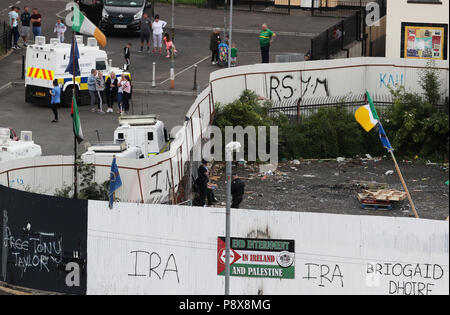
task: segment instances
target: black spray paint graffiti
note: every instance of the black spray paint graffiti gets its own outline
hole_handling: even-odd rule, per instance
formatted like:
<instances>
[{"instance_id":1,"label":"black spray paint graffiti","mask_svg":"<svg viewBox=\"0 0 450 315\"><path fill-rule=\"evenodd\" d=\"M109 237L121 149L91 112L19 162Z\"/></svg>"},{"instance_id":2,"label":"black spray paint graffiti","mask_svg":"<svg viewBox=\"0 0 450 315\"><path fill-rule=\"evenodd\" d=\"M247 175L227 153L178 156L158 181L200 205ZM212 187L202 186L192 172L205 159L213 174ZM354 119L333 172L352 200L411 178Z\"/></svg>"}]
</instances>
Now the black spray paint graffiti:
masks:
<instances>
[{"instance_id":1,"label":"black spray paint graffiti","mask_svg":"<svg viewBox=\"0 0 450 315\"><path fill-rule=\"evenodd\" d=\"M336 264L331 268L327 265L323 264L321 265L313 263L306 263L306 275L303 279L314 282L320 287L324 287L327 285L332 285L336 284L340 286L340 287L344 287L344 277L341 271L340 266Z\"/></svg>"},{"instance_id":2,"label":"black spray paint graffiti","mask_svg":"<svg viewBox=\"0 0 450 315\"><path fill-rule=\"evenodd\" d=\"M302 98L306 96L324 96L322 95L330 96L328 81L326 78L321 79L317 77L313 78L311 75L307 78L300 78L302 93L296 93L298 89L296 87L293 75L286 75L281 79L276 76L270 76L270 87L269 98L270 100L279 101L290 99L294 97ZM302 94L297 96L296 94Z\"/></svg>"},{"instance_id":3,"label":"black spray paint graffiti","mask_svg":"<svg viewBox=\"0 0 450 315\"><path fill-rule=\"evenodd\" d=\"M437 264L413 264L391 263L368 263L366 269L366 275L373 277L384 277L389 279L388 292L391 295L430 295L432 292L434 287L438 281L442 280L445 274L443 267Z\"/></svg>"},{"instance_id":4,"label":"black spray paint graffiti","mask_svg":"<svg viewBox=\"0 0 450 315\"><path fill-rule=\"evenodd\" d=\"M162 193L162 189L160 189L158 188L159 178L159 174L163 172L160 170L151 175L151 178L156 178L155 181L155 190L154 188L151 192L150 190L150 195L157 194L158 194Z\"/></svg>"},{"instance_id":5,"label":"black spray paint graffiti","mask_svg":"<svg viewBox=\"0 0 450 315\"><path fill-rule=\"evenodd\" d=\"M156 278L159 280L165 280L169 273L175 273L177 281L180 284L179 273L174 254L170 254L165 263L164 269L162 263L163 261L159 253L155 252L149 252L141 250L137 250L135 251L131 251L130 253L133 259L134 273L127 275L133 277L143 277Z\"/></svg>"},{"instance_id":6,"label":"black spray paint graffiti","mask_svg":"<svg viewBox=\"0 0 450 315\"><path fill-rule=\"evenodd\" d=\"M315 82L312 78L312 76L311 75L308 79L304 80L303 78L301 79L302 85L302 98L306 96L308 92L311 92L313 97L318 91L318 88L320 85L323 86L325 93L327 97L330 96L329 90L328 87L328 82L326 78L321 80L322 79L316 78Z\"/></svg>"}]
</instances>

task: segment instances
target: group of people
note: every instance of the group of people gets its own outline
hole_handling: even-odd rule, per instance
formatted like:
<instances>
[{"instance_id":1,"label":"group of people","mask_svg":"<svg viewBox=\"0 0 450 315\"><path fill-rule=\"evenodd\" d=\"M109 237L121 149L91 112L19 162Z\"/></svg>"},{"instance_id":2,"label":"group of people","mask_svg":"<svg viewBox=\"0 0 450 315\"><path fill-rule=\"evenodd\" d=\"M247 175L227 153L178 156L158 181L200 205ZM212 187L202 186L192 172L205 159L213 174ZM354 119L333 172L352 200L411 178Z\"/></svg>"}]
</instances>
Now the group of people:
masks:
<instances>
[{"instance_id":1,"label":"group of people","mask_svg":"<svg viewBox=\"0 0 450 315\"><path fill-rule=\"evenodd\" d=\"M103 72L92 68L91 74L88 78L88 89L90 96L90 104L92 112L98 112L99 114L112 113L114 112L114 104L116 100L118 106L117 113L124 115L128 114L130 107L130 102L132 95L132 85L130 76L126 74L122 74L119 79L114 72L111 72L105 82ZM107 105L107 109L105 112L103 105L105 98Z\"/></svg>"},{"instance_id":2,"label":"group of people","mask_svg":"<svg viewBox=\"0 0 450 315\"><path fill-rule=\"evenodd\" d=\"M13 49L16 50L21 49L18 43L21 36L23 43L23 47L27 47L27 41L33 34L34 38L41 35L42 31L42 16L39 12L37 8L33 8L31 14L28 6L24 7L22 13L20 7L13 6L8 14L10 27L13 35ZM67 29L66 25L65 25L61 19L58 19L54 27L54 33L56 33L57 37L60 41L60 42L64 42L64 35ZM21 30L19 30L19 26L21 23Z\"/></svg>"},{"instance_id":3,"label":"group of people","mask_svg":"<svg viewBox=\"0 0 450 315\"><path fill-rule=\"evenodd\" d=\"M31 14L29 11L29 7L25 6L22 13L20 7L13 6L8 14L10 27L12 31L13 37L13 46L12 48L16 50L21 48L18 43L21 36L23 40L23 46L26 47L27 45L27 41L31 36L31 32L35 37L41 35L42 23L42 17L36 8L33 8ZM21 32L19 29L19 20L21 24Z\"/></svg>"},{"instance_id":4,"label":"group of people","mask_svg":"<svg viewBox=\"0 0 450 315\"><path fill-rule=\"evenodd\" d=\"M204 205L212 206L218 202L215 196L214 191L217 187L216 185L210 183L209 179L209 175L208 162L203 158L201 164L198 169L198 176L194 183L194 191L196 191L198 196L194 200L194 205L197 206L206 206ZM238 209L243 199L245 192L245 183L241 180L237 174L233 174L233 178L231 185L231 191L232 201L231 208Z\"/></svg>"},{"instance_id":5,"label":"group of people","mask_svg":"<svg viewBox=\"0 0 450 315\"><path fill-rule=\"evenodd\" d=\"M230 52L229 50L230 48L229 38L230 37L226 36L225 41L222 41L221 34L221 29L216 27L210 37L210 49L212 53L212 66L217 64L225 67L228 62L228 56L230 59L230 65L234 68L237 64L237 59L238 51L236 43L232 43Z\"/></svg>"},{"instance_id":6,"label":"group of people","mask_svg":"<svg viewBox=\"0 0 450 315\"><path fill-rule=\"evenodd\" d=\"M139 53L143 53L145 44L147 48L147 53L157 53L162 54L163 50L163 44L164 42L166 53L166 58L170 58L177 55L177 51L176 47L169 33L164 33L164 29L167 25L167 22L161 20L159 15L155 15L153 22L149 17L147 13L144 13L140 21L140 46ZM128 70L131 64L131 50L132 44L128 43L124 49L125 70ZM151 50L151 34L153 34L153 50Z\"/></svg>"}]
</instances>

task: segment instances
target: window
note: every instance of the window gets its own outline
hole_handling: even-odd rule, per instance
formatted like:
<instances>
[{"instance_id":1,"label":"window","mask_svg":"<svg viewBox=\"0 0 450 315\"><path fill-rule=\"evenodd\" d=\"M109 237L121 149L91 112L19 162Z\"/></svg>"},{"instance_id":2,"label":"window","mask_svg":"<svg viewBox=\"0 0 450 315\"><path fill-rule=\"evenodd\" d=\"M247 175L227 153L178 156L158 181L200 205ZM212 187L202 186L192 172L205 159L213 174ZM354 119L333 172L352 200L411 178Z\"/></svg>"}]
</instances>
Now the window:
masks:
<instances>
[{"instance_id":1,"label":"window","mask_svg":"<svg viewBox=\"0 0 450 315\"><path fill-rule=\"evenodd\" d=\"M154 139L154 137L153 132L148 132L147 137L148 135L148 141L153 141Z\"/></svg>"},{"instance_id":2,"label":"window","mask_svg":"<svg viewBox=\"0 0 450 315\"><path fill-rule=\"evenodd\" d=\"M104 60L97 60L96 63L96 69L102 71L100 70L105 70L107 69L106 65L106 61Z\"/></svg>"}]
</instances>

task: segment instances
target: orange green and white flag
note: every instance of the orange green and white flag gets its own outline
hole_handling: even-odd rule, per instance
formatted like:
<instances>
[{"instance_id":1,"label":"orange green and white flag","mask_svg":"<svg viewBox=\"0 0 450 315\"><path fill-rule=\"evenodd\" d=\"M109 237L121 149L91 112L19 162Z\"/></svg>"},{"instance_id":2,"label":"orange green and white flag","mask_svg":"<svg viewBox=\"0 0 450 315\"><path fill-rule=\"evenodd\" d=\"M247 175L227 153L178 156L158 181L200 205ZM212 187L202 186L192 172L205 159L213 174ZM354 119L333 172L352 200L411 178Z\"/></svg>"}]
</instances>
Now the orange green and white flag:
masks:
<instances>
[{"instance_id":1,"label":"orange green and white flag","mask_svg":"<svg viewBox=\"0 0 450 315\"><path fill-rule=\"evenodd\" d=\"M79 145L84 139L83 133L82 131L81 122L80 118L77 104L75 95L74 94L72 101L72 108L71 113L73 120L73 131Z\"/></svg>"},{"instance_id":2,"label":"orange green and white flag","mask_svg":"<svg viewBox=\"0 0 450 315\"><path fill-rule=\"evenodd\" d=\"M105 47L107 42L106 37L103 32L101 32L99 28L86 17L83 14L80 10L77 5L73 5L72 22L72 30L83 35L91 36L95 37L97 41L101 47Z\"/></svg>"},{"instance_id":3,"label":"orange green and white flag","mask_svg":"<svg viewBox=\"0 0 450 315\"><path fill-rule=\"evenodd\" d=\"M358 123L368 132L374 128L379 122L379 117L376 111L372 98L368 92L366 92L368 103L357 110L355 114L355 117Z\"/></svg>"}]
</instances>

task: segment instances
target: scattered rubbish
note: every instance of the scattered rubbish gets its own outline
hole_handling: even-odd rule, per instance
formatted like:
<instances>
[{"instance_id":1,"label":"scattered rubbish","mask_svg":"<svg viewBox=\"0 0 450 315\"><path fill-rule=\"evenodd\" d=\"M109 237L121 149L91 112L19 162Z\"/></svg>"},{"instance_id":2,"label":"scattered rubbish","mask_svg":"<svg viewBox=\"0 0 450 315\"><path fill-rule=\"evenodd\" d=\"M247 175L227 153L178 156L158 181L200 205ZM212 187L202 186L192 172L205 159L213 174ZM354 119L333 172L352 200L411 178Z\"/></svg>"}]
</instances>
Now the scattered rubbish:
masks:
<instances>
[{"instance_id":1,"label":"scattered rubbish","mask_svg":"<svg viewBox=\"0 0 450 315\"><path fill-rule=\"evenodd\" d=\"M341 174L337 173L334 173L334 176L339 176Z\"/></svg>"},{"instance_id":2,"label":"scattered rubbish","mask_svg":"<svg viewBox=\"0 0 450 315\"><path fill-rule=\"evenodd\" d=\"M264 174L268 174L269 172L270 171L273 175L273 172L275 172L277 168L277 166L270 164L261 164L263 165L259 165L259 172Z\"/></svg>"},{"instance_id":3,"label":"scattered rubbish","mask_svg":"<svg viewBox=\"0 0 450 315\"><path fill-rule=\"evenodd\" d=\"M449 186L449 181L448 179L445 183L445 185Z\"/></svg>"},{"instance_id":4,"label":"scattered rubbish","mask_svg":"<svg viewBox=\"0 0 450 315\"><path fill-rule=\"evenodd\" d=\"M314 178L317 176L313 175L303 175L303 177L310 178Z\"/></svg>"},{"instance_id":5,"label":"scattered rubbish","mask_svg":"<svg viewBox=\"0 0 450 315\"><path fill-rule=\"evenodd\" d=\"M392 170L390 170L386 172L385 175L388 176L394 174L394 171Z\"/></svg>"},{"instance_id":6,"label":"scattered rubbish","mask_svg":"<svg viewBox=\"0 0 450 315\"><path fill-rule=\"evenodd\" d=\"M422 181L428 181L430 179L426 178L422 178Z\"/></svg>"},{"instance_id":7,"label":"scattered rubbish","mask_svg":"<svg viewBox=\"0 0 450 315\"><path fill-rule=\"evenodd\" d=\"M300 165L300 161L296 159L294 161L293 159L293 164L296 165Z\"/></svg>"},{"instance_id":8,"label":"scattered rubbish","mask_svg":"<svg viewBox=\"0 0 450 315\"><path fill-rule=\"evenodd\" d=\"M359 188L364 189L374 190L387 189L388 185L387 183L380 183L373 181L351 180L353 181L351 182Z\"/></svg>"},{"instance_id":9,"label":"scattered rubbish","mask_svg":"<svg viewBox=\"0 0 450 315\"><path fill-rule=\"evenodd\" d=\"M338 163L341 163L346 161L347 160L343 157L338 157L337 160Z\"/></svg>"},{"instance_id":10,"label":"scattered rubbish","mask_svg":"<svg viewBox=\"0 0 450 315\"><path fill-rule=\"evenodd\" d=\"M242 159L238 161L238 165L243 166L247 166L247 161L244 159Z\"/></svg>"},{"instance_id":11,"label":"scattered rubbish","mask_svg":"<svg viewBox=\"0 0 450 315\"><path fill-rule=\"evenodd\" d=\"M370 160L374 159L373 158L370 154L366 154L366 158Z\"/></svg>"}]
</instances>

